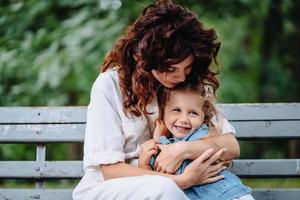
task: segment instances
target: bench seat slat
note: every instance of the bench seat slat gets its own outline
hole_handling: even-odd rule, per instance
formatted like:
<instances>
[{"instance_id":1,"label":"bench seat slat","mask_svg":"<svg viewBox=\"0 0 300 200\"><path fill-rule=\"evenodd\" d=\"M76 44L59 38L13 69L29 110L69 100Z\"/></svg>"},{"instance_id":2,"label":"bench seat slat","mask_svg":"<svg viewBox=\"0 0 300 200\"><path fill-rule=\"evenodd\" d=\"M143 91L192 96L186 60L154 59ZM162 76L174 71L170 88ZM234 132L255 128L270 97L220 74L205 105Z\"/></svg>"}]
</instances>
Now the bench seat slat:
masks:
<instances>
[{"instance_id":1,"label":"bench seat slat","mask_svg":"<svg viewBox=\"0 0 300 200\"><path fill-rule=\"evenodd\" d=\"M38 199L61 200L72 200L72 189L0 189L0 199L11 200L19 200ZM260 200L280 200L284 199L289 200L299 200L300 198L300 189L298 188L288 188L290 189L282 188L277 188L267 189L262 188L258 189L253 189L252 195L253 195L255 199Z\"/></svg>"},{"instance_id":2,"label":"bench seat slat","mask_svg":"<svg viewBox=\"0 0 300 200\"><path fill-rule=\"evenodd\" d=\"M300 189L298 188L271 188L273 189L267 188L269 189L263 188L255 189L253 189L253 195L256 200L299 200L300 198Z\"/></svg>"},{"instance_id":3,"label":"bench seat slat","mask_svg":"<svg viewBox=\"0 0 300 200\"><path fill-rule=\"evenodd\" d=\"M0 178L32 178L36 179L45 178L80 178L83 176L82 161L47 161L43 164L33 161L0 161ZM283 160L279 159L270 159L254 160L249 159L245 160L235 160L232 168L228 169L241 177L300 177L299 167L300 163L300 159L287 159Z\"/></svg>"}]
</instances>

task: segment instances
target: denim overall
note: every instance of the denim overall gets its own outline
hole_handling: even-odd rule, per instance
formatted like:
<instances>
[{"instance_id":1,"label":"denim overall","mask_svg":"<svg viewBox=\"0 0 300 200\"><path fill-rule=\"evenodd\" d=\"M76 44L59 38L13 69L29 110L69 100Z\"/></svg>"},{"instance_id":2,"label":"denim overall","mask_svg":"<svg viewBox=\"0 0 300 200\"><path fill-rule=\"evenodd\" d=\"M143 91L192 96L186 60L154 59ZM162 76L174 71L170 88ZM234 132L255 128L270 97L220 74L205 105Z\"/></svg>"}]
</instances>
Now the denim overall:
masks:
<instances>
[{"instance_id":1,"label":"denim overall","mask_svg":"<svg viewBox=\"0 0 300 200\"><path fill-rule=\"evenodd\" d=\"M184 192L190 200L231 200L242 196L251 193L251 189L248 187L242 184L241 180L235 175L227 170L224 170L219 174L224 176L224 179L219 180L213 183L202 185L197 185L184 190ZM160 144L169 144L174 143L180 141L192 141L197 140L203 137L208 134L208 128L206 125L202 125L200 128L181 139L175 138L168 138L164 136L160 136ZM182 174L187 165L192 161L186 159L177 170L174 174ZM155 161L157 155L151 158L150 164L153 168Z\"/></svg>"}]
</instances>

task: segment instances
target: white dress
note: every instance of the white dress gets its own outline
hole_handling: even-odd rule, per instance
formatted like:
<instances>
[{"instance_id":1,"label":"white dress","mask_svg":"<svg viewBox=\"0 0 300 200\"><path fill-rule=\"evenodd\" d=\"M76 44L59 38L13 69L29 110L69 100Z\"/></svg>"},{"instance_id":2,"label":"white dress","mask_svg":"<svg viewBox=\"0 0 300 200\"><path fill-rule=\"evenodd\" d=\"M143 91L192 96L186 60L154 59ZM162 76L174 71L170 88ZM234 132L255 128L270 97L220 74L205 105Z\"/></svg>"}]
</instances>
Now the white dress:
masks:
<instances>
[{"instance_id":1,"label":"white dress","mask_svg":"<svg viewBox=\"0 0 300 200\"><path fill-rule=\"evenodd\" d=\"M84 145L84 170L85 174L73 192L73 199L83 199L88 200L93 199L97 200L104 199L172 199L188 199L171 179L165 177L148 175L115 179L104 181L99 165L102 164L112 164L120 162L125 162L137 167L137 163L141 145L152 137L150 133L154 127L154 122L158 116L158 107L156 101L147 107L148 112L154 113L149 116L149 122L143 117L126 116L123 110L123 101L120 90L117 69L115 68L100 74L94 83L92 88L90 101L87 112L87 120ZM235 133L234 129L226 119L222 126L223 133L231 132ZM152 189L147 186L147 184L151 185ZM171 192L163 192L169 190Z\"/></svg>"}]
</instances>

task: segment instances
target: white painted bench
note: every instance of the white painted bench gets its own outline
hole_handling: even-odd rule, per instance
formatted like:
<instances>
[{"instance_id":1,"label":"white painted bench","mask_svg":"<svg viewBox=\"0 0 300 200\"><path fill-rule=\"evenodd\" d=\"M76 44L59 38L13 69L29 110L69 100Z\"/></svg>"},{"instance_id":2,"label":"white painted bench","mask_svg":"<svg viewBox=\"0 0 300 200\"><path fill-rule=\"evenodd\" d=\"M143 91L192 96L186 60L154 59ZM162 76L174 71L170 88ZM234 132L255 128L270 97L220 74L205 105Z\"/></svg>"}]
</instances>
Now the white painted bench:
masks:
<instances>
[{"instance_id":1,"label":"white painted bench","mask_svg":"<svg viewBox=\"0 0 300 200\"><path fill-rule=\"evenodd\" d=\"M46 143L60 143L83 142L86 117L86 107L0 107L0 143L32 143L36 144L36 160L32 161L4 161L0 158L0 179L34 179L36 182L36 189L29 189L0 188L0 199L10 200L37 199L69 200L71 197L72 189L45 189L43 186L44 182L51 179L78 179L83 176L82 161L46 161ZM227 119L229 119L237 130L237 136L239 140L278 139L300 139L300 103L278 103L276 104L220 104L219 106ZM300 158L298 159L251 159L235 160L232 171L241 177L253 177L257 178L274 177L292 177L297 178L300 182ZM262 189L253 189L253 195L259 200L279 200L283 199L290 200L295 199L300 200L300 188L294 188L287 189L283 188L264 188Z\"/></svg>"}]
</instances>

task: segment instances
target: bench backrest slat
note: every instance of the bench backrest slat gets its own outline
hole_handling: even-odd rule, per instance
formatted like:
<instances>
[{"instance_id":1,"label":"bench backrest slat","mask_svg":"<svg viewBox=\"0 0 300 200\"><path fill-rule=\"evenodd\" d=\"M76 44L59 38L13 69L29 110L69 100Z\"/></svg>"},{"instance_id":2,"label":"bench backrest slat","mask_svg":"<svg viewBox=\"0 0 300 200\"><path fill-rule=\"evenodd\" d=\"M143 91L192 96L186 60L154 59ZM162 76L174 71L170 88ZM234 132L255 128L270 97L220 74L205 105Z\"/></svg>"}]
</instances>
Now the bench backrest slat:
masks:
<instances>
[{"instance_id":1,"label":"bench backrest slat","mask_svg":"<svg viewBox=\"0 0 300 200\"><path fill-rule=\"evenodd\" d=\"M233 121L242 121L249 120L253 121L268 120L300 120L300 103L261 103L257 104L253 103L254 104L218 104L218 106L227 119Z\"/></svg>"},{"instance_id":2,"label":"bench backrest slat","mask_svg":"<svg viewBox=\"0 0 300 200\"><path fill-rule=\"evenodd\" d=\"M5 124L0 125L0 142L5 143L36 143L43 142L41 143L56 142L83 142L84 138L85 124L24 124L15 124L11 125ZM300 138L300 121L296 121L246 121L232 122L232 124L235 128L237 133L236 135L238 139L280 139L284 138L287 139Z\"/></svg>"},{"instance_id":3,"label":"bench backrest slat","mask_svg":"<svg viewBox=\"0 0 300 200\"><path fill-rule=\"evenodd\" d=\"M9 123L7 124L16 123L30 123L28 124L37 123L86 123L86 107L2 107L0 110L0 123ZM222 112L228 120L237 121L242 121L249 120L253 121L268 120L300 120L300 103L266 103L262 104L218 104L218 106Z\"/></svg>"},{"instance_id":4,"label":"bench backrest slat","mask_svg":"<svg viewBox=\"0 0 300 200\"><path fill-rule=\"evenodd\" d=\"M79 178L83 176L82 161L48 161L44 162L28 161L0 161L0 178L32 178L36 179L45 178Z\"/></svg>"},{"instance_id":5,"label":"bench backrest slat","mask_svg":"<svg viewBox=\"0 0 300 200\"><path fill-rule=\"evenodd\" d=\"M44 178L78 178L82 177L83 173L82 165L82 161L47 161L42 163L33 161L0 161L0 178L33 178L37 179ZM244 160L235 160L233 166L228 168L229 170L242 177L300 177L300 159L263 159L259 160L251 159L246 159Z\"/></svg>"},{"instance_id":6,"label":"bench backrest slat","mask_svg":"<svg viewBox=\"0 0 300 200\"><path fill-rule=\"evenodd\" d=\"M77 106L75 107L70 106L66 107L4 107L0 108L0 123L14 124L12 123L22 124L46 123L56 124L55 123L86 123L86 107L82 106L83 107Z\"/></svg>"},{"instance_id":7,"label":"bench backrest slat","mask_svg":"<svg viewBox=\"0 0 300 200\"><path fill-rule=\"evenodd\" d=\"M0 142L11 143L35 143L40 142L44 143L53 142L83 142L84 138L85 124L26 124L0 125Z\"/></svg>"},{"instance_id":8,"label":"bench backrest slat","mask_svg":"<svg viewBox=\"0 0 300 200\"><path fill-rule=\"evenodd\" d=\"M40 199L45 199L66 200L72 200L72 189L45 189L41 190L31 189L0 189L1 198L7 200L15 199L17 200ZM261 189L253 189L253 196L258 200L284 200L282 199L291 200L296 200L300 199L300 190L299 188L289 189L275 189L273 188L269 189L263 188Z\"/></svg>"}]
</instances>

